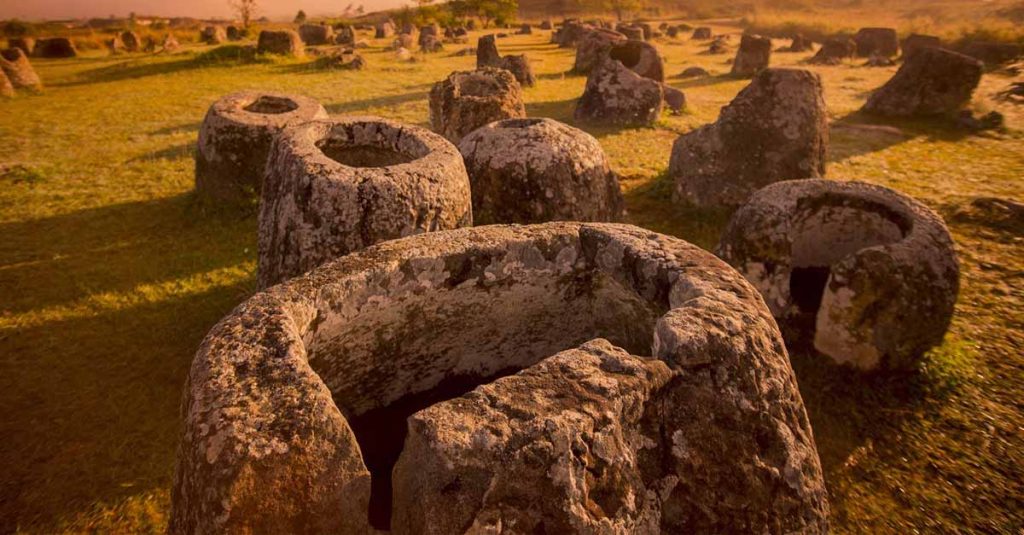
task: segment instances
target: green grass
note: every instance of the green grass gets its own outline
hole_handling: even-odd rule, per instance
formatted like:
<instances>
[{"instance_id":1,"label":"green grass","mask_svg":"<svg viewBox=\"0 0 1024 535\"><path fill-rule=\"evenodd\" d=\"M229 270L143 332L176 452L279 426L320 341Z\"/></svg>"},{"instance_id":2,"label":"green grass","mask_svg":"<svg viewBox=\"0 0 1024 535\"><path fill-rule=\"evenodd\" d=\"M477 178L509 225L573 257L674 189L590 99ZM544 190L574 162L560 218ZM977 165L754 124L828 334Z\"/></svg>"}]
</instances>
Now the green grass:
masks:
<instances>
[{"instance_id":1,"label":"green grass","mask_svg":"<svg viewBox=\"0 0 1024 535\"><path fill-rule=\"evenodd\" d=\"M247 87L299 93L319 99L332 114L374 114L425 125L429 87L453 70L472 68L474 58L436 55L415 63L398 63L374 41L364 72L318 71L311 59L240 64L200 46L172 56L88 57L35 62L48 89L0 103L0 395L0 531L157 532L165 525L179 424L178 410L185 373L198 343L210 327L254 290L256 223L252 213L210 209L193 200L193 145L206 108L220 95ZM862 376L827 365L806 351L792 354L825 467L837 532L985 531L1014 533L1024 525L1024 422L1021 393L1024 389L1024 238L1017 227L989 224L985 214L959 216L973 198L984 196L1023 200L1024 111L991 99L1010 79L988 73L976 95L975 107L1005 112L1011 131L970 137L934 122L907 122L886 133L858 127L871 120L855 113L870 91L895 71L848 66L814 68L824 77L831 116L843 126L834 131L829 176L884 184L914 195L946 216L957 241L963 272L961 297L947 343L930 353L922 372L908 376ZM592 129L622 176L631 222L712 248L729 214L674 206L665 174L671 145L677 135L712 120L746 82L716 76L703 80L668 79L687 94L691 112L642 129ZM567 75L574 53L549 46L543 34L498 41L504 53L530 53L541 82L525 92L530 114L568 121L586 80ZM670 76L698 64L719 75L727 72L726 56L699 56L699 43L662 41ZM775 64L795 64L806 55L776 54Z\"/></svg>"}]
</instances>

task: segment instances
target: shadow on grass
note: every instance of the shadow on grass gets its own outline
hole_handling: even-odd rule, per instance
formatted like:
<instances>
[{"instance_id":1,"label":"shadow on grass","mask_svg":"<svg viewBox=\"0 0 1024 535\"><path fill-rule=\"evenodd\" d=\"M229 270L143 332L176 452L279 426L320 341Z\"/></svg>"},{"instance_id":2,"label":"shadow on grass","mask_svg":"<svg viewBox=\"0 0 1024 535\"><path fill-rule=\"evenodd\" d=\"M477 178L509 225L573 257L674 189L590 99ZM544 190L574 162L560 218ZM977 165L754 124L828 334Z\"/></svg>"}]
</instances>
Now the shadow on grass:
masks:
<instances>
[{"instance_id":1,"label":"shadow on grass","mask_svg":"<svg viewBox=\"0 0 1024 535\"><path fill-rule=\"evenodd\" d=\"M857 156L880 151L916 138L924 137L931 141L940 141L955 142L972 135L966 130L956 127L952 119L947 117L923 118L896 118L876 116L860 111L856 111L830 123L831 139L829 153L829 162L839 162Z\"/></svg>"},{"instance_id":2,"label":"shadow on grass","mask_svg":"<svg viewBox=\"0 0 1024 535\"><path fill-rule=\"evenodd\" d=\"M172 161L186 158L193 159L196 146L196 142L185 142L135 157L129 160L130 163L159 160L163 160Z\"/></svg>"},{"instance_id":3,"label":"shadow on grass","mask_svg":"<svg viewBox=\"0 0 1024 535\"><path fill-rule=\"evenodd\" d=\"M183 133L196 133L200 130L201 123L186 123L178 125L159 128L148 133L151 135L171 135Z\"/></svg>"},{"instance_id":4,"label":"shadow on grass","mask_svg":"<svg viewBox=\"0 0 1024 535\"><path fill-rule=\"evenodd\" d=\"M566 123L572 123L577 100L579 100L575 98L558 101L530 102L525 104L528 117L544 117L554 119Z\"/></svg>"},{"instance_id":5,"label":"shadow on grass","mask_svg":"<svg viewBox=\"0 0 1024 535\"><path fill-rule=\"evenodd\" d=\"M874 457L892 455L893 444L901 441L908 426L914 427L957 389L972 373L971 356L957 355L956 343L950 343L924 357L924 366L917 372L864 372L833 364L827 357L816 352L807 341L798 345L789 340L788 345L791 361L814 434L826 482L831 490L849 479L872 478L875 468L863 468L860 464L870 464ZM858 496L832 491L830 498L832 510L838 514L851 509L846 500L858 500Z\"/></svg>"},{"instance_id":6,"label":"shadow on grass","mask_svg":"<svg viewBox=\"0 0 1024 535\"><path fill-rule=\"evenodd\" d=\"M252 279L158 302L124 306L115 310L41 324L11 332L0 330L0 354L6 355L0 382L0 403L6 413L0 424L5 443L0 453L3 484L0 498L0 529L19 527L30 532L53 533L63 530L62 524L77 517L98 517L97 505L105 506L170 487L180 429L179 406L189 364L201 340L210 327L248 294Z\"/></svg>"},{"instance_id":7,"label":"shadow on grass","mask_svg":"<svg viewBox=\"0 0 1024 535\"><path fill-rule=\"evenodd\" d=\"M681 75L672 76L668 79L672 81L672 86L681 89L688 89L706 87L717 85L724 83L737 82L743 82L744 79L731 76L730 74L718 74L697 78L682 77Z\"/></svg>"},{"instance_id":8,"label":"shadow on grass","mask_svg":"<svg viewBox=\"0 0 1024 535\"><path fill-rule=\"evenodd\" d=\"M630 183L637 179L625 176L620 179L626 191L624 195L627 207L626 222L661 233L678 237L709 251L714 248L731 215L732 210L721 208L703 208L683 203L672 202L672 193L674 186L672 178L666 172L643 184L630 188Z\"/></svg>"},{"instance_id":9,"label":"shadow on grass","mask_svg":"<svg viewBox=\"0 0 1024 535\"><path fill-rule=\"evenodd\" d=\"M0 249L0 293L3 297L3 308L7 313L16 314L74 304L90 297L107 293L130 291L140 285L178 279L238 264L255 255L255 218L250 207L210 209L198 202L191 193L173 197L93 208L47 218L0 224L0 233L9 237Z\"/></svg>"},{"instance_id":10,"label":"shadow on grass","mask_svg":"<svg viewBox=\"0 0 1024 535\"><path fill-rule=\"evenodd\" d=\"M227 68L256 63L263 63L269 60L252 59L241 45L225 45L194 56L166 61L155 61L149 56L142 56L102 67L84 71L76 79L56 85L65 86L75 86L96 83L113 82L174 73L196 69L215 67Z\"/></svg>"},{"instance_id":11,"label":"shadow on grass","mask_svg":"<svg viewBox=\"0 0 1024 535\"><path fill-rule=\"evenodd\" d=\"M325 109L331 114L359 113L372 108L395 106L421 100L426 100L429 95L429 90L423 91L416 91L403 94L351 101L325 105Z\"/></svg>"}]
</instances>

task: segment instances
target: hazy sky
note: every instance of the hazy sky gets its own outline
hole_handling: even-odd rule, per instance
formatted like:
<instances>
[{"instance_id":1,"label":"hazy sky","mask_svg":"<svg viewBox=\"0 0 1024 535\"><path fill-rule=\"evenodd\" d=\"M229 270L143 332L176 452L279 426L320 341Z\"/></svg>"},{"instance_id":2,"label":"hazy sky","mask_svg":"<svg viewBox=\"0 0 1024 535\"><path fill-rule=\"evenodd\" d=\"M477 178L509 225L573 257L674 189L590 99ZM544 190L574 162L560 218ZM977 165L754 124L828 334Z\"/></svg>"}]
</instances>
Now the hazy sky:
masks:
<instances>
[{"instance_id":1,"label":"hazy sky","mask_svg":"<svg viewBox=\"0 0 1024 535\"><path fill-rule=\"evenodd\" d=\"M131 12L166 16L229 17L232 13L228 0L0 0L0 18L42 19L121 16L126 16ZM350 0L258 0L259 16L265 15L272 18L292 15L301 8L310 15L339 13L349 4ZM353 5L362 5L368 11L410 4L409 0L354 0Z\"/></svg>"}]
</instances>

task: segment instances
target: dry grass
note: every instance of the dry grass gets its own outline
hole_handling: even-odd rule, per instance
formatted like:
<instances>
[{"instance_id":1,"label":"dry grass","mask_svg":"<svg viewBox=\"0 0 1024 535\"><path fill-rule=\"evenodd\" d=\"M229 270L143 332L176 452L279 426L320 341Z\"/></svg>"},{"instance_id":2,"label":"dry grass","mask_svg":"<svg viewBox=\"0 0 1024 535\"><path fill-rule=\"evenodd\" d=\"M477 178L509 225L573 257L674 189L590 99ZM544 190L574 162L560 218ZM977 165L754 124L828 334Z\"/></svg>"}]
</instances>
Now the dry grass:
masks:
<instances>
[{"instance_id":1,"label":"dry grass","mask_svg":"<svg viewBox=\"0 0 1024 535\"><path fill-rule=\"evenodd\" d=\"M248 87L300 93L320 99L332 114L369 113L424 125L429 86L453 70L471 68L473 57L433 56L419 63L397 63L376 41L363 72L322 72L310 68L311 60L239 64L213 60L204 46L166 57L88 55L74 60L36 61L48 88L43 94L0 102L0 165L19 165L0 172L0 392L0 435L0 532L157 532L165 525L178 429L178 405L187 366L204 333L254 289L255 219L251 213L206 211L192 199L192 153L198 126L208 105L222 94ZM990 97L1009 82L1000 74L987 74L974 106L1006 112L1011 131L985 136L966 136L934 122L901 122L899 134L878 134L847 127L834 130L830 177L859 179L899 188L939 210L949 219L963 265L963 291L947 342L930 355L925 369L909 377L857 376L798 350L792 355L824 462L837 532L983 531L1013 533L1024 527L1024 421L1020 392L1024 390L1024 234L963 211L976 196L994 196L1024 201L1023 111ZM663 118L654 129L591 129L624 177L630 221L712 247L728 215L671 205L664 174L672 141L679 134L711 120L745 83L725 77L725 56L702 56L698 43L662 41L670 75L700 64L717 75L703 80L668 80L688 94L690 114ZM532 55L540 85L525 92L530 114L568 121L585 79L563 75L572 64L572 52L548 46L545 34L498 41L503 51ZM844 126L870 120L854 113L869 92L894 73L894 68L820 67L833 120ZM805 55L777 54L774 63L796 65Z\"/></svg>"}]
</instances>

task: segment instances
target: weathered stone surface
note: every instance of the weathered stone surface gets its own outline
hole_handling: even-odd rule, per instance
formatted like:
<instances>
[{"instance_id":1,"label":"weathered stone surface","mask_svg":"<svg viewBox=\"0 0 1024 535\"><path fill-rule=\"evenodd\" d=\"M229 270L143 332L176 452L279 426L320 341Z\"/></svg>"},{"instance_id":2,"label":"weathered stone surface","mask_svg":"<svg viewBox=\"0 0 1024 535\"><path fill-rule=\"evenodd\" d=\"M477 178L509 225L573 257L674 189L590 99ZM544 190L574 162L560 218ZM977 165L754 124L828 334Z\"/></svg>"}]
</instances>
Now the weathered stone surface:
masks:
<instances>
[{"instance_id":1,"label":"weathered stone surface","mask_svg":"<svg viewBox=\"0 0 1024 535\"><path fill-rule=\"evenodd\" d=\"M316 24L304 24L299 26L298 33L302 42L307 45L313 46L331 44L334 42L334 31L331 26Z\"/></svg>"},{"instance_id":2,"label":"weathered stone surface","mask_svg":"<svg viewBox=\"0 0 1024 535\"><path fill-rule=\"evenodd\" d=\"M896 30L891 28L862 28L857 32L853 38L857 48L857 55L863 57L869 57L874 55L888 57L895 57L899 52L899 40Z\"/></svg>"},{"instance_id":3,"label":"weathered stone surface","mask_svg":"<svg viewBox=\"0 0 1024 535\"><path fill-rule=\"evenodd\" d=\"M801 180L773 184L756 193L732 218L718 247L718 255L741 271L758 289L789 338L807 342L837 362L863 369L883 368L914 370L923 352L940 343L948 327L958 294L959 268L952 240L942 218L920 203L891 189L864 183L817 180Z\"/></svg>"},{"instance_id":4,"label":"weathered stone surface","mask_svg":"<svg viewBox=\"0 0 1024 535\"><path fill-rule=\"evenodd\" d=\"M645 40L643 29L636 26L624 24L616 25L616 31L628 38L626 39L641 41Z\"/></svg>"},{"instance_id":5,"label":"weathered stone surface","mask_svg":"<svg viewBox=\"0 0 1024 535\"><path fill-rule=\"evenodd\" d=\"M656 463L649 452L662 437L654 423L643 419L667 394L673 373L663 361L631 355L601 338L557 354L517 374L480 387L463 396L426 409L412 416L405 449L396 467L395 495L419 497L399 509L391 529L404 533L462 533L461 526L471 526L468 532L486 532L507 525L515 526L517 533L661 533L661 502L670 494L644 471ZM460 489L455 495L444 487L456 483Z\"/></svg>"},{"instance_id":6,"label":"weathered stone surface","mask_svg":"<svg viewBox=\"0 0 1024 535\"><path fill-rule=\"evenodd\" d=\"M560 29L553 34L552 38L561 48L569 48L576 47L579 41L588 32L596 28L588 24L584 24L578 21L566 21Z\"/></svg>"},{"instance_id":7,"label":"weathered stone surface","mask_svg":"<svg viewBox=\"0 0 1024 535\"><path fill-rule=\"evenodd\" d=\"M502 58L500 68L509 71L523 87L532 87L536 85L536 81L529 58L525 53L520 55L509 55Z\"/></svg>"},{"instance_id":8,"label":"weathered stone surface","mask_svg":"<svg viewBox=\"0 0 1024 535\"><path fill-rule=\"evenodd\" d=\"M304 56L304 49L302 41L298 33L292 30L282 30L276 31L264 30L260 32L257 43L257 52L261 54L266 54L285 55L299 57Z\"/></svg>"},{"instance_id":9,"label":"weathered stone surface","mask_svg":"<svg viewBox=\"0 0 1024 535\"><path fill-rule=\"evenodd\" d=\"M123 44L126 51L133 53L141 51L141 47L142 41L140 37L136 32L130 31L125 31L120 34L120 39Z\"/></svg>"},{"instance_id":10,"label":"weathered stone surface","mask_svg":"<svg viewBox=\"0 0 1024 535\"><path fill-rule=\"evenodd\" d=\"M421 51L425 53L436 53L444 50L443 42L437 37L432 35L425 35L421 34L419 41Z\"/></svg>"},{"instance_id":11,"label":"weathered stone surface","mask_svg":"<svg viewBox=\"0 0 1024 535\"><path fill-rule=\"evenodd\" d=\"M366 67L366 62L362 55L358 54L352 49L343 49L334 51L318 59L316 63L319 68L325 69L348 70L360 70Z\"/></svg>"},{"instance_id":12,"label":"weathered stone surface","mask_svg":"<svg viewBox=\"0 0 1024 535\"><path fill-rule=\"evenodd\" d=\"M988 66L997 66L1002 64L1011 62L1018 58L1024 57L1024 45L1013 43L983 42L976 41L968 43L962 47L961 51L966 55L984 62Z\"/></svg>"},{"instance_id":13,"label":"weathered stone surface","mask_svg":"<svg viewBox=\"0 0 1024 535\"><path fill-rule=\"evenodd\" d=\"M768 67L772 49L772 42L770 38L751 34L743 34L740 45L733 63L731 75L742 77L752 77L758 72Z\"/></svg>"},{"instance_id":14,"label":"weathered stone surface","mask_svg":"<svg viewBox=\"0 0 1024 535\"><path fill-rule=\"evenodd\" d=\"M517 33L521 35L530 35L534 32L532 32L532 27L528 24L522 24L519 29Z\"/></svg>"},{"instance_id":15,"label":"weathered stone surface","mask_svg":"<svg viewBox=\"0 0 1024 535\"><path fill-rule=\"evenodd\" d=\"M250 298L216 326L204 340L192 364L182 406L184 426L172 494L170 532L359 533L369 530L368 509L378 522L372 527L403 533L475 533L514 525L516 532L561 532L602 533L690 532L819 533L827 530L827 497L812 433L777 325L754 288L715 257L680 240L625 225L552 223L525 227L490 226L427 234L388 242L336 260L308 274ZM409 439L402 440L407 415L413 415ZM397 457L392 507L389 475Z\"/></svg>"},{"instance_id":16,"label":"weathered stone surface","mask_svg":"<svg viewBox=\"0 0 1024 535\"><path fill-rule=\"evenodd\" d=\"M661 113L663 101L663 87L659 82L643 77L626 67L620 61L609 58L604 59L591 73L588 79L584 93L578 102L574 114L576 121L589 123L624 126L645 126L653 124Z\"/></svg>"},{"instance_id":17,"label":"weathered stone surface","mask_svg":"<svg viewBox=\"0 0 1024 535\"><path fill-rule=\"evenodd\" d=\"M61 37L45 38L37 40L33 52L33 56L44 58L68 58L77 56L77 51L70 39Z\"/></svg>"},{"instance_id":18,"label":"weathered stone surface","mask_svg":"<svg viewBox=\"0 0 1024 535\"><path fill-rule=\"evenodd\" d=\"M216 45L223 44L227 39L225 27L212 25L210 26L206 26L200 33L200 41L209 45Z\"/></svg>"},{"instance_id":19,"label":"weathered stone surface","mask_svg":"<svg viewBox=\"0 0 1024 535\"><path fill-rule=\"evenodd\" d=\"M781 49L780 51L797 53L800 52L804 52L813 50L813 42L800 33L793 36L790 46Z\"/></svg>"},{"instance_id":20,"label":"weathered stone surface","mask_svg":"<svg viewBox=\"0 0 1024 535\"><path fill-rule=\"evenodd\" d=\"M812 64L829 65L836 65L841 63L845 60L851 58L856 54L857 46L853 40L847 37L838 37L826 40L818 51L808 62Z\"/></svg>"},{"instance_id":21,"label":"weathered stone surface","mask_svg":"<svg viewBox=\"0 0 1024 535\"><path fill-rule=\"evenodd\" d=\"M377 25L375 29L375 38L379 39L391 37L395 34L395 27L392 22L388 21Z\"/></svg>"},{"instance_id":22,"label":"weathered stone surface","mask_svg":"<svg viewBox=\"0 0 1024 535\"><path fill-rule=\"evenodd\" d=\"M19 48L11 48L0 52L0 68L9 80L14 89L27 89L35 91L42 88L42 84L41 80L34 69L27 55Z\"/></svg>"},{"instance_id":23,"label":"weathered stone surface","mask_svg":"<svg viewBox=\"0 0 1024 535\"><path fill-rule=\"evenodd\" d=\"M473 211L476 224L513 223L538 223L552 221L617 221L622 217L623 201L617 177L611 170L607 157L597 140L585 132L553 120L539 119L513 119L492 123L476 130L464 138L459 146L469 174L473 197Z\"/></svg>"},{"instance_id":24,"label":"weathered stone surface","mask_svg":"<svg viewBox=\"0 0 1024 535\"><path fill-rule=\"evenodd\" d=\"M19 48L27 55L32 55L35 47L36 41L34 38L28 37L12 38L14 37L8 39L8 48Z\"/></svg>"},{"instance_id":25,"label":"weathered stone surface","mask_svg":"<svg viewBox=\"0 0 1024 535\"><path fill-rule=\"evenodd\" d=\"M545 20L541 22L540 27L541 30L551 30L555 27L554 26L553 22L550 20Z\"/></svg>"},{"instance_id":26,"label":"weathered stone surface","mask_svg":"<svg viewBox=\"0 0 1024 535\"><path fill-rule=\"evenodd\" d=\"M607 56L618 61L631 70L643 77L659 82L664 82L664 62L655 46L647 42L634 40L613 44L608 51Z\"/></svg>"},{"instance_id":27,"label":"weathered stone surface","mask_svg":"<svg viewBox=\"0 0 1024 535\"><path fill-rule=\"evenodd\" d=\"M237 27L238 26L230 25L225 28L228 41L237 41L242 40L243 36L242 30Z\"/></svg>"},{"instance_id":28,"label":"weathered stone surface","mask_svg":"<svg viewBox=\"0 0 1024 535\"><path fill-rule=\"evenodd\" d=\"M351 25L341 24L334 28L335 33L334 44L351 46L355 44L356 40L356 33L354 29Z\"/></svg>"},{"instance_id":29,"label":"weathered stone surface","mask_svg":"<svg viewBox=\"0 0 1024 535\"><path fill-rule=\"evenodd\" d=\"M919 34L915 34L910 35L902 41L901 46L903 59L905 60L921 49L926 48L939 48L943 46L940 38L935 36Z\"/></svg>"},{"instance_id":30,"label":"weathered stone surface","mask_svg":"<svg viewBox=\"0 0 1024 535\"><path fill-rule=\"evenodd\" d=\"M1004 128L1005 124L1005 118L999 111L992 111L977 118L972 110L961 110L956 117L954 123L959 128L973 132L979 132L989 130L998 130Z\"/></svg>"},{"instance_id":31,"label":"weathered stone surface","mask_svg":"<svg viewBox=\"0 0 1024 535\"><path fill-rule=\"evenodd\" d=\"M709 55L713 55L724 54L728 52L728 47L725 40L719 38L715 38L708 46L707 50L701 54Z\"/></svg>"},{"instance_id":32,"label":"weathered stone surface","mask_svg":"<svg viewBox=\"0 0 1024 535\"><path fill-rule=\"evenodd\" d=\"M530 87L534 86L536 82L529 59L526 55L506 56L502 57L498 50L496 43L496 35L491 34L479 37L476 51L477 63L477 69L490 68L502 69L510 72L521 86Z\"/></svg>"},{"instance_id":33,"label":"weathered stone surface","mask_svg":"<svg viewBox=\"0 0 1024 535\"><path fill-rule=\"evenodd\" d=\"M654 27L650 24L645 22L634 23L634 26L639 27L643 32L643 36L644 40L648 40L652 39L655 35Z\"/></svg>"},{"instance_id":34,"label":"weathered stone surface","mask_svg":"<svg viewBox=\"0 0 1024 535\"><path fill-rule=\"evenodd\" d=\"M120 38L120 37L115 35L105 42L107 48L109 53L113 56L119 55L125 53L125 49L124 44Z\"/></svg>"},{"instance_id":35,"label":"weathered stone surface","mask_svg":"<svg viewBox=\"0 0 1024 535\"><path fill-rule=\"evenodd\" d=\"M174 52L180 49L180 44L173 34L167 34L164 38L161 45L161 51L169 53Z\"/></svg>"},{"instance_id":36,"label":"weathered stone surface","mask_svg":"<svg viewBox=\"0 0 1024 535\"><path fill-rule=\"evenodd\" d=\"M247 91L225 96L213 104L207 112L199 132L195 169L196 191L201 197L218 202L252 201L259 196L269 149L273 140L285 127L317 119L327 119L326 110L315 100L303 96Z\"/></svg>"},{"instance_id":37,"label":"weathered stone surface","mask_svg":"<svg viewBox=\"0 0 1024 535\"><path fill-rule=\"evenodd\" d=\"M707 206L738 206L745 202L752 193L770 183L798 178L824 177L829 134L822 82L817 74L805 70L770 68L760 72L721 113L717 122L694 130L678 138L672 149L669 172L675 181L674 200Z\"/></svg>"},{"instance_id":38,"label":"weathered stone surface","mask_svg":"<svg viewBox=\"0 0 1024 535\"><path fill-rule=\"evenodd\" d=\"M443 138L422 128L373 117L347 117L342 119L312 121L287 128L273 143L267 163L259 220L257 284L264 288L299 275L329 260L383 241L428 232L472 225L471 196L465 166L457 148Z\"/></svg>"},{"instance_id":39,"label":"weathered stone surface","mask_svg":"<svg viewBox=\"0 0 1024 535\"><path fill-rule=\"evenodd\" d=\"M447 79L434 85L430 94L430 123L432 129L454 143L458 143L467 134L489 123L500 120L514 118L524 118L526 114L521 87L511 72L501 69L484 68L473 71L464 71L452 73Z\"/></svg>"},{"instance_id":40,"label":"weathered stone surface","mask_svg":"<svg viewBox=\"0 0 1024 535\"><path fill-rule=\"evenodd\" d=\"M710 27L699 27L694 30L692 35L692 39L697 40L706 40L712 38L712 31Z\"/></svg>"},{"instance_id":41,"label":"weathered stone surface","mask_svg":"<svg viewBox=\"0 0 1024 535\"><path fill-rule=\"evenodd\" d=\"M436 24L432 24L421 27L420 31L418 43L422 49L431 39L439 43L441 42L442 34L440 27Z\"/></svg>"},{"instance_id":42,"label":"weathered stone surface","mask_svg":"<svg viewBox=\"0 0 1024 535\"><path fill-rule=\"evenodd\" d=\"M623 43L627 40L626 36L616 31L601 29L595 29L588 32L580 39L577 48L573 71L582 74L589 74L592 70L608 53L614 45Z\"/></svg>"},{"instance_id":43,"label":"weathered stone surface","mask_svg":"<svg viewBox=\"0 0 1024 535\"><path fill-rule=\"evenodd\" d=\"M394 50L402 49L406 49L411 51L415 45L415 38L410 34L404 33L398 35L393 44Z\"/></svg>"},{"instance_id":44,"label":"weathered stone surface","mask_svg":"<svg viewBox=\"0 0 1024 535\"><path fill-rule=\"evenodd\" d=\"M477 65L477 70L488 67L497 68L501 68L501 55L498 50L496 43L495 35L489 34L479 38L476 51Z\"/></svg>"},{"instance_id":45,"label":"weathered stone surface","mask_svg":"<svg viewBox=\"0 0 1024 535\"><path fill-rule=\"evenodd\" d=\"M983 71L983 64L976 59L954 52L937 48L924 48L908 58L894 76L884 85L873 93L863 108L865 112L887 116L923 116L953 113L969 102L980 81Z\"/></svg>"},{"instance_id":46,"label":"weathered stone surface","mask_svg":"<svg viewBox=\"0 0 1024 535\"><path fill-rule=\"evenodd\" d=\"M672 113L678 115L686 108L686 98L684 93L680 90L667 85L663 84L663 90L665 103L666 105Z\"/></svg>"}]
</instances>

